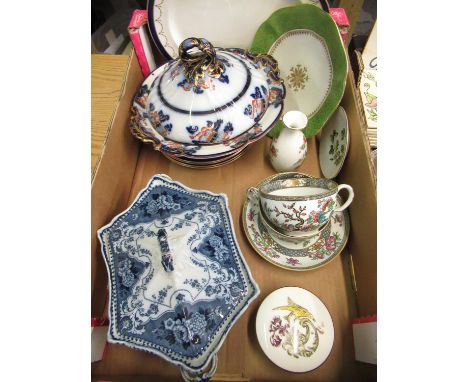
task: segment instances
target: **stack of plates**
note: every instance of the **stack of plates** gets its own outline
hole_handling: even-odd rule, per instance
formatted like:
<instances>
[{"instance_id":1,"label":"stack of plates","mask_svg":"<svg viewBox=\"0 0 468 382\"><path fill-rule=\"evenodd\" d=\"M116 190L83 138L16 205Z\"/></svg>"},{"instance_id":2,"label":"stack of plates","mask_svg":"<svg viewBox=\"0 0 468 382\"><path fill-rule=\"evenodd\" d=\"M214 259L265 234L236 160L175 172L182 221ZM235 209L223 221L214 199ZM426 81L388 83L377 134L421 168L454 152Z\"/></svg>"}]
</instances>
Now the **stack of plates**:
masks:
<instances>
[{"instance_id":1,"label":"stack of plates","mask_svg":"<svg viewBox=\"0 0 468 382\"><path fill-rule=\"evenodd\" d=\"M245 147L231 154L217 158L211 159L200 159L192 158L184 156L177 156L168 154L163 152L162 154L168 159L173 162L179 165L190 168L198 168L203 169L220 167L230 163L240 158L245 152Z\"/></svg>"},{"instance_id":2,"label":"stack of plates","mask_svg":"<svg viewBox=\"0 0 468 382\"><path fill-rule=\"evenodd\" d=\"M328 12L328 6L326 0L276 0L262 1L240 0L204 0L202 5L199 0L174 1L159 0L148 0L147 5L149 30L156 45L164 57L170 60L178 58L178 49L181 42L189 36L202 36L217 46L235 47L245 49L250 48L256 32L260 24L264 21L275 11L279 9L304 3L312 4Z\"/></svg>"}]
</instances>

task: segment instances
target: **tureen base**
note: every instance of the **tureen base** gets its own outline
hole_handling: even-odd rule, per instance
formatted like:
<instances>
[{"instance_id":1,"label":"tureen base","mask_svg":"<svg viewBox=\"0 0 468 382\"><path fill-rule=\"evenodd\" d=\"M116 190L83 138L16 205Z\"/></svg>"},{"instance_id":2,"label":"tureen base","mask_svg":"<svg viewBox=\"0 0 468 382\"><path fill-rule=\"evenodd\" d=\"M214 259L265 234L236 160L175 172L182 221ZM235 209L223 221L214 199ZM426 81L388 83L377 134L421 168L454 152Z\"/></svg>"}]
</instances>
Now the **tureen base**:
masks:
<instances>
[{"instance_id":1,"label":"tureen base","mask_svg":"<svg viewBox=\"0 0 468 382\"><path fill-rule=\"evenodd\" d=\"M205 382L209 380L214 375L217 368L218 361L217 354L214 355L210 362L205 369L200 370L200 372L196 373L191 372L181 367L181 374L185 382Z\"/></svg>"}]
</instances>

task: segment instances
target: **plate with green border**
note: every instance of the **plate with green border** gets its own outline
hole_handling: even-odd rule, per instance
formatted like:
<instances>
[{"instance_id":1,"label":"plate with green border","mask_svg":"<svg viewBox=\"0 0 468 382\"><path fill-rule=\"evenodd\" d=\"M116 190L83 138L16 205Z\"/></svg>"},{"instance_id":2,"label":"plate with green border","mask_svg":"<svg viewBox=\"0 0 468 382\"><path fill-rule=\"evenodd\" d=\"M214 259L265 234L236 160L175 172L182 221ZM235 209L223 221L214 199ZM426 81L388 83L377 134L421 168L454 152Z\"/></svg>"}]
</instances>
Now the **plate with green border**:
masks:
<instances>
[{"instance_id":1,"label":"plate with green border","mask_svg":"<svg viewBox=\"0 0 468 382\"><path fill-rule=\"evenodd\" d=\"M312 5L303 4L298 6L286 7L274 12L258 29L251 47L251 52L271 54L278 62L281 76L286 84L287 90L284 105L283 114L291 110L298 110L304 112L308 117L308 125L303 131L306 136L310 137L318 133L339 105L345 90L348 66L347 57L338 28L330 15L317 7ZM267 134L271 137L277 136L284 125L281 121Z\"/></svg>"}]
</instances>

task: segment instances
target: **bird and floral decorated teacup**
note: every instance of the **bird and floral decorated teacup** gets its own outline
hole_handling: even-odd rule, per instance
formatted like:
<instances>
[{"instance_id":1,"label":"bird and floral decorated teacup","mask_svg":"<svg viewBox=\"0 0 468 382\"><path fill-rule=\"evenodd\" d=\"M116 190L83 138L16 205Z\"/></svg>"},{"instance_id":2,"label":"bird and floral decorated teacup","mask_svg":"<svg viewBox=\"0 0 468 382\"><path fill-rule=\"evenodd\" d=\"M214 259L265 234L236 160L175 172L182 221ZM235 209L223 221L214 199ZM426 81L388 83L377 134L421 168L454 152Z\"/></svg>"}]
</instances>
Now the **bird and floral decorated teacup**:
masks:
<instances>
[{"instance_id":1,"label":"bird and floral decorated teacup","mask_svg":"<svg viewBox=\"0 0 468 382\"><path fill-rule=\"evenodd\" d=\"M260 208L259 218L271 236L278 240L291 244L296 245L300 245L299 248L303 249L311 246L317 242L321 237L330 237L331 219L321 227L317 230L311 233L307 233L299 231L297 231L286 233L279 232L277 229L275 229L265 216ZM288 245L285 246L289 247Z\"/></svg>"},{"instance_id":2,"label":"bird and floral decorated teacup","mask_svg":"<svg viewBox=\"0 0 468 382\"><path fill-rule=\"evenodd\" d=\"M346 184L339 185L335 182L327 179L309 177L307 178L298 178L274 180L263 183L259 188L260 207L264 215L273 226L279 231L283 233L289 233L298 231L311 233L318 230L326 224L334 211L340 212L347 208L352 202L354 195L352 187ZM343 189L347 189L349 194L347 200L339 207L337 203L337 198L338 192Z\"/></svg>"}]
</instances>

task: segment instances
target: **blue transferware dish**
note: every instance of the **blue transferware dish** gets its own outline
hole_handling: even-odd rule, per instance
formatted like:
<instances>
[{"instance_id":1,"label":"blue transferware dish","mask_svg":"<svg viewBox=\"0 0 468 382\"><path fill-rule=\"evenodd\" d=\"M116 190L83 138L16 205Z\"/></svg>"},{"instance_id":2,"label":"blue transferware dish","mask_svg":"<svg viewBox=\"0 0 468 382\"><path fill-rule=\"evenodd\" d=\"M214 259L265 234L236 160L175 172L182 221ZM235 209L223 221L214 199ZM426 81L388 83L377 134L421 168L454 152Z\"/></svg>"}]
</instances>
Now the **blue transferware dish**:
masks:
<instances>
[{"instance_id":1,"label":"blue transferware dish","mask_svg":"<svg viewBox=\"0 0 468 382\"><path fill-rule=\"evenodd\" d=\"M206 39L190 38L183 41L180 46L178 60L171 61L155 71L145 80L135 96L132 109L131 130L134 135L145 142L151 142L155 149L171 154L203 156L227 154L230 149L236 149L265 134L271 129L281 113L285 92L285 88L277 70L277 63L271 56L263 54L253 54L244 50L233 48L228 49L214 48Z\"/></svg>"},{"instance_id":2,"label":"blue transferware dish","mask_svg":"<svg viewBox=\"0 0 468 382\"><path fill-rule=\"evenodd\" d=\"M225 195L190 189L164 175L155 175L127 210L118 215L107 225L99 230L98 234L109 277L109 292L110 296L109 313L110 323L108 335L109 342L123 344L130 347L151 352L181 367L183 377L187 380L198 380L210 378L216 369L216 354L231 328L250 303L259 294L259 289L252 276L238 245Z\"/></svg>"}]
</instances>

